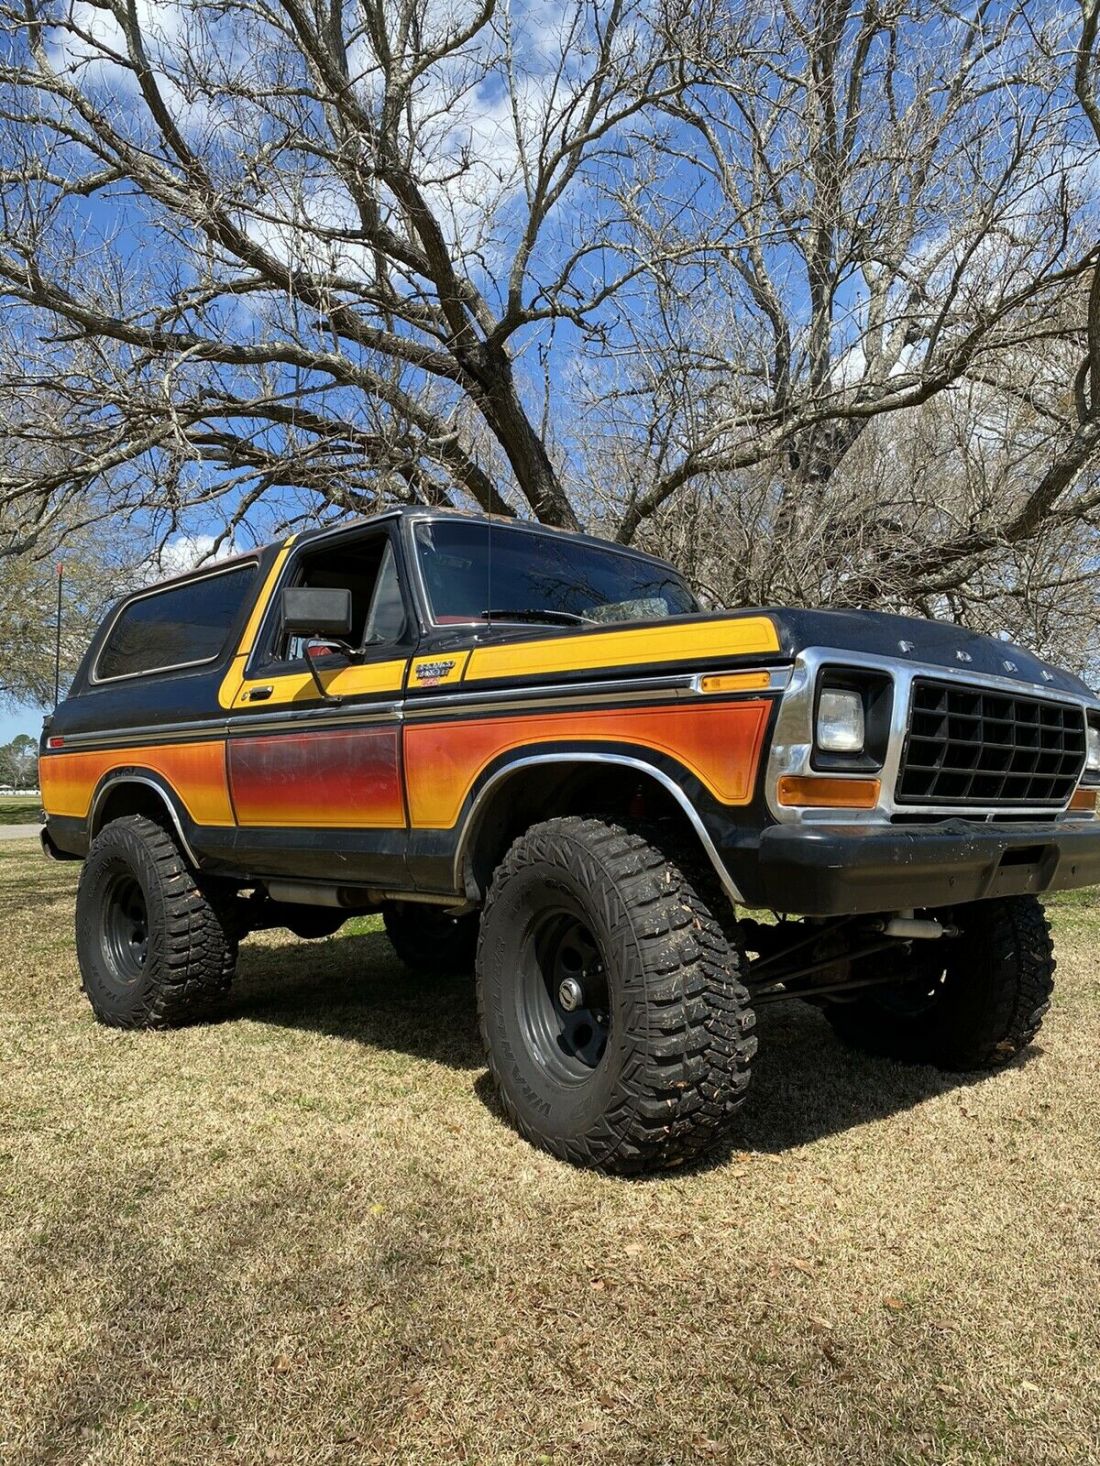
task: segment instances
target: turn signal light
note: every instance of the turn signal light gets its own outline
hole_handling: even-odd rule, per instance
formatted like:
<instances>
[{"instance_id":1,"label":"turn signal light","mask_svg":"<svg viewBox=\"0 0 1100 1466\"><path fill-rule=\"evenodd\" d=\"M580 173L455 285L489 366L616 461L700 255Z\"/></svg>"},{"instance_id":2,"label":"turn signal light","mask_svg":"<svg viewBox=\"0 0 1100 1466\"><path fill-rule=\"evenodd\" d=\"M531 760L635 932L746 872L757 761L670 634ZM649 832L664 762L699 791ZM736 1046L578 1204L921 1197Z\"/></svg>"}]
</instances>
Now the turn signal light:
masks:
<instances>
[{"instance_id":1,"label":"turn signal light","mask_svg":"<svg viewBox=\"0 0 1100 1466\"><path fill-rule=\"evenodd\" d=\"M1071 797L1068 806L1068 811L1096 813L1097 793L1097 788L1078 787Z\"/></svg>"},{"instance_id":2,"label":"turn signal light","mask_svg":"<svg viewBox=\"0 0 1100 1466\"><path fill-rule=\"evenodd\" d=\"M781 805L792 807L810 807L869 809L876 807L880 793L880 781L876 779L785 775L780 778L778 785L778 800Z\"/></svg>"},{"instance_id":3,"label":"turn signal light","mask_svg":"<svg viewBox=\"0 0 1100 1466\"><path fill-rule=\"evenodd\" d=\"M706 674L700 679L699 686L702 693L713 693L737 691L766 690L771 686L771 674L765 671L760 672L740 672L720 674Z\"/></svg>"}]
</instances>

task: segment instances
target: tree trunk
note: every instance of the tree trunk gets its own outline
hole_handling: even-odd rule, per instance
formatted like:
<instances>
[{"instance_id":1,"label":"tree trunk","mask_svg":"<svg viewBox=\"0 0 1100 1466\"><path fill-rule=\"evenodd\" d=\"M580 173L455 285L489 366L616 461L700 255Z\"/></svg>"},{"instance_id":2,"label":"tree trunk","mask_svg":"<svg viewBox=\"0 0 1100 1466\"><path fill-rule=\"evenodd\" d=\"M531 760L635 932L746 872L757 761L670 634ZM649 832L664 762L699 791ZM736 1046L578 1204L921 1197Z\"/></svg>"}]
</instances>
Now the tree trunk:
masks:
<instances>
[{"instance_id":1,"label":"tree trunk","mask_svg":"<svg viewBox=\"0 0 1100 1466\"><path fill-rule=\"evenodd\" d=\"M539 434L528 418L515 386L511 363L504 348L482 348L475 362L470 363L470 371L477 385L474 393L487 423L506 455L520 489L540 522L558 528L578 530L580 525Z\"/></svg>"}]
</instances>

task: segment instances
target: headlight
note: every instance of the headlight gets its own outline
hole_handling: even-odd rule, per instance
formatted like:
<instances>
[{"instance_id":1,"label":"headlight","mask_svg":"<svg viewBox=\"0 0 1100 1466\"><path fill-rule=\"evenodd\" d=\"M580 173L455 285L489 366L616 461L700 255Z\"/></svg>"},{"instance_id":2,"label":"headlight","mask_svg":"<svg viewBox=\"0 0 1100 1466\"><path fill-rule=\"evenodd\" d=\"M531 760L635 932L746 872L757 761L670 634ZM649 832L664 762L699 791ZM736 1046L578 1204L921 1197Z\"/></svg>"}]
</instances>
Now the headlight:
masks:
<instances>
[{"instance_id":1,"label":"headlight","mask_svg":"<svg viewBox=\"0 0 1100 1466\"><path fill-rule=\"evenodd\" d=\"M854 690L824 687L820 692L816 729L816 746L821 752L843 754L856 754L863 751L865 742L865 726L863 694Z\"/></svg>"},{"instance_id":2,"label":"headlight","mask_svg":"<svg viewBox=\"0 0 1100 1466\"><path fill-rule=\"evenodd\" d=\"M1087 726L1086 757L1084 773L1091 778L1097 778L1100 774L1100 722L1094 722L1090 720Z\"/></svg>"}]
</instances>

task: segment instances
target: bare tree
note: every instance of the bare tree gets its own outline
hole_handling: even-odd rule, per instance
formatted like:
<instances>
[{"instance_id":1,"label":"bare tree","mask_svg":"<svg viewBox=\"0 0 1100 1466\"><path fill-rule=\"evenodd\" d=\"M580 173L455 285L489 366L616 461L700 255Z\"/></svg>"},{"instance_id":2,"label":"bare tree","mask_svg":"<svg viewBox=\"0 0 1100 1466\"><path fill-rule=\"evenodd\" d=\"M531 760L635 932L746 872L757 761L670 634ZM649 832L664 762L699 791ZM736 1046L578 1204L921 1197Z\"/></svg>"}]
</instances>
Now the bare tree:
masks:
<instances>
[{"instance_id":1,"label":"bare tree","mask_svg":"<svg viewBox=\"0 0 1100 1466\"><path fill-rule=\"evenodd\" d=\"M714 600L727 605L794 604L876 608L949 619L1021 642L1097 677L1100 665L1095 629L1100 608L1096 529L1077 499L1048 515L1037 532L1016 542L1003 533L1013 506L1025 503L1057 452L1066 427L1007 393L974 384L939 396L917 409L872 423L838 468L817 520L804 515L799 536L782 533L786 486L765 466L710 481L698 480L646 522L638 540L668 550ZM976 525L990 529L983 551L957 560L936 554L938 548L961 540ZM1098 487L1095 469L1085 483Z\"/></svg>"},{"instance_id":2,"label":"bare tree","mask_svg":"<svg viewBox=\"0 0 1100 1466\"><path fill-rule=\"evenodd\" d=\"M651 513L699 476L728 475L770 461L783 502L776 531L797 537L827 514L834 476L874 420L918 407L947 390L1017 371L1029 348L1057 338L1076 348L1062 389L1070 388L1090 350L1084 299L1100 258L1087 137L1080 116L1095 83L1095 7L1090 0L1079 44L1062 12L1030 5L869 3L758 4L731 8L681 90L661 107L669 122L656 140L678 185L655 212L649 195L635 206L634 221L658 261L649 307L633 321L633 351L619 351L610 382L602 361L593 366L593 408L634 445L633 492L618 528L627 541ZM1089 393L1054 467L1039 478L1009 533L1027 539L1096 452L1096 413ZM1032 376L1028 365L1018 389L1026 395Z\"/></svg>"},{"instance_id":3,"label":"bare tree","mask_svg":"<svg viewBox=\"0 0 1100 1466\"><path fill-rule=\"evenodd\" d=\"M203 482L240 491L236 519L264 492L304 487L342 508L386 496L443 500L455 489L489 511L513 512L478 455L503 462L528 511L555 525L578 523L541 428L515 380L517 340L556 318L582 323L636 266L608 260L614 226L585 182L626 121L668 91L666 38L643 22L641 0L569 4L555 12L409 0L334 8L301 0L184 0L155 7L33 1L3 10L15 59L0 70L5 97L4 225L0 272L4 297L29 310L30 327L48 331L36 364L69 397L82 441L85 483L143 456L168 481L196 461L213 471Z\"/></svg>"},{"instance_id":4,"label":"bare tree","mask_svg":"<svg viewBox=\"0 0 1100 1466\"><path fill-rule=\"evenodd\" d=\"M0 496L43 513L78 497L168 535L197 512L222 514L225 537L309 512L369 507L381 499L470 503L563 526L595 521L623 539L699 539L709 502L744 555L743 590L920 607L1000 573L1069 524L1092 524L1100 394L1097 217L1088 171L1096 148L1097 0L1081 0L1081 19L1023 0L958 9L948 0L742 0L564 0L550 7L474 0L190 0L0 0L9 45L0 70L0 286L19 446L0 466ZM994 475L938 478L913 456L923 443L941 464L945 434L966 454L995 417L1005 457ZM858 483L868 464L899 504L873 515ZM34 456L51 422L64 424L65 462ZM896 488L903 459L914 480Z\"/></svg>"},{"instance_id":5,"label":"bare tree","mask_svg":"<svg viewBox=\"0 0 1100 1466\"><path fill-rule=\"evenodd\" d=\"M132 588L142 577L139 567L119 564L95 534L76 532L66 534L64 547L56 550L57 560L45 551L48 547L40 542L41 554L26 552L0 559L0 706L53 706L58 604L58 564L63 562L60 638L60 690L63 695L95 629L111 600ZM3 519L0 515L0 542L4 536Z\"/></svg>"}]
</instances>

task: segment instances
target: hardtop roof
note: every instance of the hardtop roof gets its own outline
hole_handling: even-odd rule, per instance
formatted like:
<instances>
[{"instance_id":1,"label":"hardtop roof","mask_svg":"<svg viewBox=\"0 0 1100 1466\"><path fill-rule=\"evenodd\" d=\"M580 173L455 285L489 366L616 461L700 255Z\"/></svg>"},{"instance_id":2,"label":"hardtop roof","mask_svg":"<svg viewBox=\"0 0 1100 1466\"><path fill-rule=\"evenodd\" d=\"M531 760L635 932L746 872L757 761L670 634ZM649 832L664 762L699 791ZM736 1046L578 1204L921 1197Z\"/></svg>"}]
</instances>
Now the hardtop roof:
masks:
<instances>
[{"instance_id":1,"label":"hardtop roof","mask_svg":"<svg viewBox=\"0 0 1100 1466\"><path fill-rule=\"evenodd\" d=\"M673 569L678 574L683 574L670 561L658 555L593 534L546 525L540 522L448 507L419 505L396 505L372 515L364 515L302 532L294 540L295 544L310 542L352 530L364 528L393 519L417 519L433 521L479 522L504 529L513 529L528 533L554 535L638 558Z\"/></svg>"}]
</instances>

